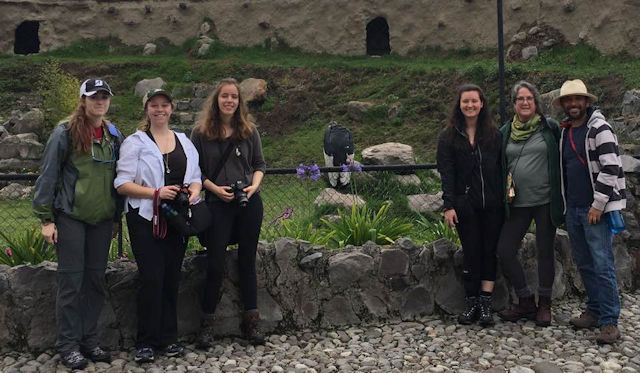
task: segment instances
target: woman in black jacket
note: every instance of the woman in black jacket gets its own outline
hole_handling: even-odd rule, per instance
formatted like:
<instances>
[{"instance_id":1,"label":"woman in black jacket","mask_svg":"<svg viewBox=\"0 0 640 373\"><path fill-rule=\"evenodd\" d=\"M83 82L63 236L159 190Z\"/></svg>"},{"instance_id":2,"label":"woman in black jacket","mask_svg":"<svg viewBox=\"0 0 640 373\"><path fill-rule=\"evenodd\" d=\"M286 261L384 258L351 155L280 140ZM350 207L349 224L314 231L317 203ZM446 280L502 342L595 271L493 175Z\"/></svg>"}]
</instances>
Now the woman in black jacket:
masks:
<instances>
[{"instance_id":1,"label":"woman in black jacket","mask_svg":"<svg viewBox=\"0 0 640 373\"><path fill-rule=\"evenodd\" d=\"M493 325L493 318L491 312L491 296L493 291L496 271L496 247L503 220L503 197L501 162L501 136L488 111L483 91L477 85L467 84L460 87L447 125L440 135L437 151L437 163L442 181L445 222L451 227L456 227L461 240L464 256L463 276L467 307L458 317L458 323L469 324L477 320L483 326Z\"/></svg>"}]
</instances>

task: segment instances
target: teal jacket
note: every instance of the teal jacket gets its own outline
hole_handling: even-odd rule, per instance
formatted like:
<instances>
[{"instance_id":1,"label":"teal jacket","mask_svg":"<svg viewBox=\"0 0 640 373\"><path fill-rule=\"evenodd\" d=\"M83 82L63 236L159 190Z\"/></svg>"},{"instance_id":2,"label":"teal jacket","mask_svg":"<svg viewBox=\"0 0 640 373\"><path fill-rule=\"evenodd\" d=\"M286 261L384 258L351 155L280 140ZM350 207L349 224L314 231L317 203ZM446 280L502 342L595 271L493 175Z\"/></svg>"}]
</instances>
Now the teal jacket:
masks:
<instances>
[{"instance_id":1,"label":"teal jacket","mask_svg":"<svg viewBox=\"0 0 640 373\"><path fill-rule=\"evenodd\" d=\"M560 167L559 142L560 136L560 129L556 120L541 116L542 134L547 147L548 161L548 172L550 179L551 190L550 203L550 209L552 222L556 227L560 227L564 222L564 207L562 195ZM506 179L508 172L506 153L506 149L511 130L511 122L507 122L501 129L503 144L502 160L505 202L506 201ZM510 205L505 203L505 217L508 219L510 211Z\"/></svg>"}]
</instances>

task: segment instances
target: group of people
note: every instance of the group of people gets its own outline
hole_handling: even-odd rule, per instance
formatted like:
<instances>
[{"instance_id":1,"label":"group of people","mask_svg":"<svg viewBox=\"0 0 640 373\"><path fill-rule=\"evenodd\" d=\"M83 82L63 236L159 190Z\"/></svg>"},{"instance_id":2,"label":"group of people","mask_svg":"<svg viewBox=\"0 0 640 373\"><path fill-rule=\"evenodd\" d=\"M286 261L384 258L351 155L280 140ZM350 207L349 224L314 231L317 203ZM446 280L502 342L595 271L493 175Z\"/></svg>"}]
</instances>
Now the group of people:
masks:
<instances>
[{"instance_id":1,"label":"group of people","mask_svg":"<svg viewBox=\"0 0 640 373\"><path fill-rule=\"evenodd\" d=\"M554 242L557 228L565 224L569 235L574 260L580 272L587 295L586 309L579 317L569 320L575 328L600 328L595 340L603 345L613 343L620 338L618 323L620 308L613 253L613 230L607 221L625 207L625 181L618 149L617 137L599 109L593 104L598 98L589 92L584 83L578 79L565 81L552 104L564 111L566 118L560 123L543 115L539 91L533 84L523 81L516 83L511 93L515 116L499 129L492 121L482 88L471 84L461 86L455 99L447 127L440 133L437 152L437 164L442 180L445 222L458 231L463 250L463 280L467 305L457 319L462 325L477 322L483 326L494 325L491 303L498 262L518 298L518 303L498 314L502 320L514 322L523 319L534 320L538 326L549 326L552 321L551 305L555 275ZM523 268L518 258L521 241L533 222L535 223L538 279L537 298L528 286Z\"/></svg>"},{"instance_id":2,"label":"group of people","mask_svg":"<svg viewBox=\"0 0 640 373\"><path fill-rule=\"evenodd\" d=\"M121 218L125 212L131 246L138 268L140 285L137 300L137 330L135 362L151 362L158 353L175 356L184 352L177 340L177 309L181 268L188 240L164 219L160 207L163 202L171 203L185 188L190 204L198 203L204 187L206 206L212 217L212 226L201 235L207 249L207 272L202 303L203 322L197 343L202 347L210 346L214 333L214 314L221 295L226 248L232 236L237 239L240 289L245 312L240 326L244 337L252 344L265 343L258 328L257 287L255 258L263 211L259 188L266 168L259 133L251 122L236 79L222 79L206 100L191 138L170 129L169 122L174 106L173 97L167 90L155 89L146 93L142 100L143 118L137 131L125 139L115 126L105 119L113 92L106 81L99 79L85 80L80 87L78 104L72 115L53 130L45 148L41 174L36 182L33 208L42 223L42 234L48 242L54 243L58 259L58 291L56 301L57 336L56 347L65 366L74 369L83 369L89 362L109 362L112 356L99 345L97 323L106 295L105 275L111 240L119 229ZM238 203L231 187L242 184L248 203Z\"/></svg>"}]
</instances>

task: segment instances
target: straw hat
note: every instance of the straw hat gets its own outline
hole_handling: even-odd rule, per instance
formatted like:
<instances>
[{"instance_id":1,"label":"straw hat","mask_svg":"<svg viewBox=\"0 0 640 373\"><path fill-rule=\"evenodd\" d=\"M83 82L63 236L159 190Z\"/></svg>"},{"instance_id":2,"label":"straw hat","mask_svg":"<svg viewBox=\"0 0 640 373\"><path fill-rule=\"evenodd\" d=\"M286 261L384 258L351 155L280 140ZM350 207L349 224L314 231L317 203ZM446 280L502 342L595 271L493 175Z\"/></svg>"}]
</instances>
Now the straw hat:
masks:
<instances>
[{"instance_id":1,"label":"straw hat","mask_svg":"<svg viewBox=\"0 0 640 373\"><path fill-rule=\"evenodd\" d=\"M561 103L560 100L564 97L575 95L583 96L587 98L589 103L590 104L597 101L597 97L594 95L587 92L587 88L583 81L579 79L573 80L568 80L564 82L560 90L560 95L552 101L553 105L557 107L561 107Z\"/></svg>"}]
</instances>

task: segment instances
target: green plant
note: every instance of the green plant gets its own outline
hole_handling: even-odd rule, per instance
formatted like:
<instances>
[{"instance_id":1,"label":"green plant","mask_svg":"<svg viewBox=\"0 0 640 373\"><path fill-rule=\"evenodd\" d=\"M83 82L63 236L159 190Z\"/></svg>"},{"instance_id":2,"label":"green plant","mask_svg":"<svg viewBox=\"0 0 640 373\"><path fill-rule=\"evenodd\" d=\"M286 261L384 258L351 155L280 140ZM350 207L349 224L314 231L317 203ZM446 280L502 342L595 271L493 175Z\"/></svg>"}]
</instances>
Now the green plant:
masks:
<instances>
[{"instance_id":1,"label":"green plant","mask_svg":"<svg viewBox=\"0 0 640 373\"><path fill-rule=\"evenodd\" d=\"M77 94L79 83L77 79L63 71L59 63L56 59L51 58L46 60L42 66L39 74L37 87L39 94L43 99L45 121L47 130L51 130L53 126L72 112L77 104Z\"/></svg>"},{"instance_id":2,"label":"green plant","mask_svg":"<svg viewBox=\"0 0 640 373\"><path fill-rule=\"evenodd\" d=\"M378 211L374 213L366 205L359 207L354 204L351 209L351 213L349 214L342 210L337 211L340 217L339 221L331 222L325 219L321 219L326 228L333 234L329 240L329 246L334 247L342 247L347 244L360 245L370 240L378 244L386 244L393 243L397 238L409 235L414 225L401 218L390 218L388 215L390 204L383 204Z\"/></svg>"},{"instance_id":3,"label":"green plant","mask_svg":"<svg viewBox=\"0 0 640 373\"><path fill-rule=\"evenodd\" d=\"M306 223L292 219L287 219L285 220L280 220L273 224L266 227L262 232L263 238L270 242L272 242L279 238L284 237L307 241L315 245L326 245L335 233L321 229L315 228L312 223Z\"/></svg>"},{"instance_id":4,"label":"green plant","mask_svg":"<svg viewBox=\"0 0 640 373\"><path fill-rule=\"evenodd\" d=\"M418 234L425 242L430 243L442 238L445 238L454 243L460 246L460 240L456 230L450 227L442 220L433 220L421 214L415 221L418 227Z\"/></svg>"},{"instance_id":5,"label":"green plant","mask_svg":"<svg viewBox=\"0 0 640 373\"><path fill-rule=\"evenodd\" d=\"M15 266L22 264L37 264L43 261L56 261L56 255L53 245L48 244L40 233L39 229L35 228L31 228L22 232L14 233L11 237L0 230L0 237L7 243L7 247L0 250L0 264Z\"/></svg>"}]
</instances>

